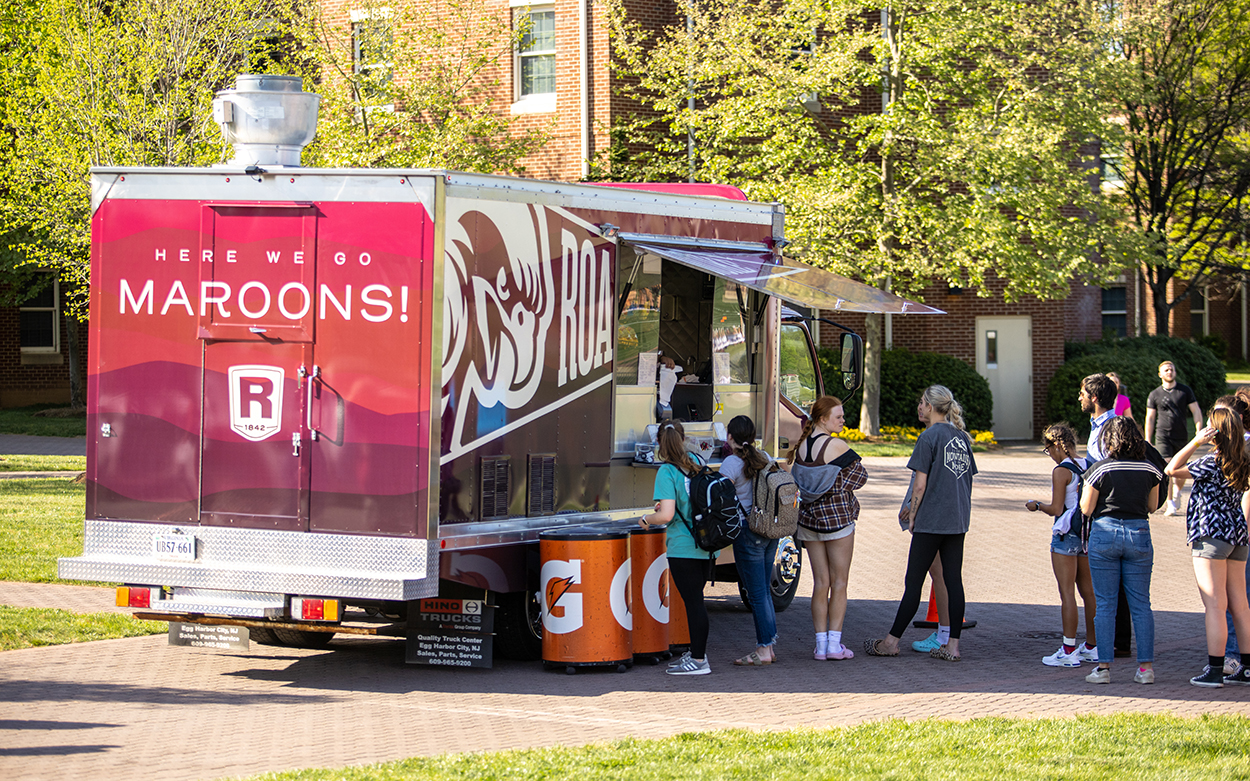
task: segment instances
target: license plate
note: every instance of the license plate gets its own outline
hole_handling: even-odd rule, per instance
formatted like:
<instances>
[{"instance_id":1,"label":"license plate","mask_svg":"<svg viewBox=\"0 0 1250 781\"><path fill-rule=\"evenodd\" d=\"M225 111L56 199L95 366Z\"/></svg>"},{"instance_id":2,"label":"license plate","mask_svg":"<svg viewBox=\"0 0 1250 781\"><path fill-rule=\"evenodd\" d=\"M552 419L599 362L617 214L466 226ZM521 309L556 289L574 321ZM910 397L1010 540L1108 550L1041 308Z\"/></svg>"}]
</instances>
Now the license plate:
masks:
<instances>
[{"instance_id":1,"label":"license plate","mask_svg":"<svg viewBox=\"0 0 1250 781\"><path fill-rule=\"evenodd\" d=\"M194 561L196 557L196 537L188 534L159 534L154 537L154 552L157 559L168 561Z\"/></svg>"}]
</instances>

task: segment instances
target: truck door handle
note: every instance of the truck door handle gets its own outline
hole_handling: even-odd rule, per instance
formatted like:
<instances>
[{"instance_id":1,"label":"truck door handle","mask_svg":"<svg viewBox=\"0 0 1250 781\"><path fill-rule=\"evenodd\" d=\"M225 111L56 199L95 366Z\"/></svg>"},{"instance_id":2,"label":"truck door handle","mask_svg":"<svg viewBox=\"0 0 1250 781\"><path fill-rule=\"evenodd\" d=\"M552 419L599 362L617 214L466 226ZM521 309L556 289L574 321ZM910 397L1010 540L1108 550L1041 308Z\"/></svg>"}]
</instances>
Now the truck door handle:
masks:
<instances>
[{"instance_id":1,"label":"truck door handle","mask_svg":"<svg viewBox=\"0 0 1250 781\"><path fill-rule=\"evenodd\" d=\"M292 435L293 456L297 458L300 454L301 438L300 432L294 432Z\"/></svg>"},{"instance_id":2,"label":"truck door handle","mask_svg":"<svg viewBox=\"0 0 1250 781\"><path fill-rule=\"evenodd\" d=\"M318 432L313 425L313 408L314 382L320 377L321 373L319 366L313 365L312 370L308 377L307 388L306 421L306 426L309 431L311 441L317 441L318 437Z\"/></svg>"},{"instance_id":3,"label":"truck door handle","mask_svg":"<svg viewBox=\"0 0 1250 781\"><path fill-rule=\"evenodd\" d=\"M788 438L784 437L779 437L778 445L780 450L789 450L789 442Z\"/></svg>"}]
</instances>

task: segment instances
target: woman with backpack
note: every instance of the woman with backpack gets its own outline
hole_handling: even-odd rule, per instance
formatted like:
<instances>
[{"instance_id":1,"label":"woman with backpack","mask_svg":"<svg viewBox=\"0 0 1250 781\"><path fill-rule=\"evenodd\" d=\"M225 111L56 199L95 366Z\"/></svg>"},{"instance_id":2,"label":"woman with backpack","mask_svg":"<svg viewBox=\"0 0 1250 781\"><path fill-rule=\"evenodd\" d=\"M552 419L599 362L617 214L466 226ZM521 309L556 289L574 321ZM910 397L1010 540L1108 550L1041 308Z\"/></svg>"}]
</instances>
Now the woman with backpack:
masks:
<instances>
[{"instance_id":1,"label":"woman with backpack","mask_svg":"<svg viewBox=\"0 0 1250 781\"><path fill-rule=\"evenodd\" d=\"M745 525L733 544L734 558L741 581L747 593L755 625L757 645L754 651L734 661L737 666L759 666L772 664L776 660L775 645L777 638L776 618L769 583L779 541L761 536ZM733 452L723 460L719 473L733 481L743 513L750 514L754 503L754 485L756 476L769 467L772 459L755 447L756 432L754 422L748 416L740 415L730 420L727 427L727 441Z\"/></svg>"},{"instance_id":2,"label":"woman with backpack","mask_svg":"<svg viewBox=\"0 0 1250 781\"><path fill-rule=\"evenodd\" d=\"M814 581L811 609L815 634L814 660L848 660L855 655L841 641L847 602L847 585L853 553L855 524L861 508L854 492L866 483L868 475L858 454L843 440L832 436L843 430L845 418L842 402L837 397L823 396L813 402L801 436L786 457L802 495L797 536L807 550Z\"/></svg>"},{"instance_id":3,"label":"woman with backpack","mask_svg":"<svg viewBox=\"0 0 1250 781\"><path fill-rule=\"evenodd\" d=\"M1076 457L1076 436L1072 428L1065 423L1050 425L1042 435L1043 450L1056 464L1052 472L1052 497L1049 503L1033 500L1026 502L1025 507L1032 512L1041 511L1055 518L1050 545L1052 568L1057 581L1061 599L1062 644L1056 652L1042 659L1043 665L1060 667L1080 667L1082 661L1097 662L1097 647L1095 625L1095 599L1088 561L1080 530L1072 526L1073 515L1078 514L1080 476L1085 470ZM1086 641L1078 648L1076 641L1076 633L1078 625L1077 590L1085 607Z\"/></svg>"},{"instance_id":4,"label":"woman with backpack","mask_svg":"<svg viewBox=\"0 0 1250 781\"><path fill-rule=\"evenodd\" d=\"M908 527L912 534L905 577L904 592L890 632L885 638L865 640L865 652L872 656L898 656L901 636L918 609L924 579L935 556L940 556L944 581L948 592L950 619L950 636L946 644L929 652L931 657L953 662L960 660L959 641L964 617L965 601L961 572L965 537L970 525L972 481L977 469L972 453L972 442L965 429L961 406L946 387L934 384L923 391L918 407L930 423L918 438L908 466L915 474L908 514Z\"/></svg>"},{"instance_id":5,"label":"woman with backpack","mask_svg":"<svg viewBox=\"0 0 1250 781\"><path fill-rule=\"evenodd\" d=\"M1146 459L1146 443L1140 429L1131 418L1113 417L1104 424L1101 443L1106 457L1091 466L1084 475L1080 509L1089 519L1088 558L1096 600L1096 625L1098 637L1098 667L1085 677L1088 683L1105 684L1110 682L1110 667L1114 657L1113 646L1119 591L1123 587L1137 640L1138 669L1133 679L1140 684L1154 684L1153 657L1154 623L1149 594L1153 563L1153 552L1148 517L1158 506L1163 473Z\"/></svg>"},{"instance_id":6,"label":"woman with backpack","mask_svg":"<svg viewBox=\"0 0 1250 781\"><path fill-rule=\"evenodd\" d=\"M1191 678L1191 684L1201 687L1222 687L1225 683L1250 685L1250 671L1246 667L1250 654L1241 653L1241 668L1227 677L1223 672L1227 626L1223 615L1230 611L1239 636L1250 637L1250 605L1247 601L1245 562L1250 551L1243 497L1250 485L1250 461L1245 448L1245 431L1241 418L1233 409L1215 408L1208 413L1208 425L1171 459L1166 469L1168 476L1194 479L1186 523L1196 578L1204 606L1208 662L1202 674ZM1188 463L1199 446L1214 443L1213 453Z\"/></svg>"},{"instance_id":7,"label":"woman with backpack","mask_svg":"<svg viewBox=\"0 0 1250 781\"><path fill-rule=\"evenodd\" d=\"M685 605L691 649L667 669L666 673L676 675L704 675L712 672L705 654L710 624L704 603L703 592L715 554L701 549L696 545L692 529L693 518L688 479L703 466L702 460L686 450L684 429L679 421L667 421L661 424L658 437L659 453L664 463L658 471L653 494L655 511L640 518L640 526L645 529L654 524L667 524L666 539L670 577Z\"/></svg>"}]
</instances>

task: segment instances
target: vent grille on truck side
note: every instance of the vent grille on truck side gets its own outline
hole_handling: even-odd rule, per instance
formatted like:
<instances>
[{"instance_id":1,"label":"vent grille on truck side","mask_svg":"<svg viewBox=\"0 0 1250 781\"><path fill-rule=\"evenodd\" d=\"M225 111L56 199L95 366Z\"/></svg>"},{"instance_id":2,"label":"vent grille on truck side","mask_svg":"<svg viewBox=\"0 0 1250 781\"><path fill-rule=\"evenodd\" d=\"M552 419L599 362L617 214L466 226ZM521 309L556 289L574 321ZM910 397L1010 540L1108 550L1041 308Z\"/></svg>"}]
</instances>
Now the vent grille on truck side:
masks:
<instances>
[{"instance_id":1,"label":"vent grille on truck side","mask_svg":"<svg viewBox=\"0 0 1250 781\"><path fill-rule=\"evenodd\" d=\"M505 518L509 516L510 476L510 456L482 457L480 516L482 520Z\"/></svg>"},{"instance_id":2,"label":"vent grille on truck side","mask_svg":"<svg viewBox=\"0 0 1250 781\"><path fill-rule=\"evenodd\" d=\"M555 481L556 459L555 455L547 454L530 454L529 459L528 516L552 515L555 511Z\"/></svg>"}]
</instances>

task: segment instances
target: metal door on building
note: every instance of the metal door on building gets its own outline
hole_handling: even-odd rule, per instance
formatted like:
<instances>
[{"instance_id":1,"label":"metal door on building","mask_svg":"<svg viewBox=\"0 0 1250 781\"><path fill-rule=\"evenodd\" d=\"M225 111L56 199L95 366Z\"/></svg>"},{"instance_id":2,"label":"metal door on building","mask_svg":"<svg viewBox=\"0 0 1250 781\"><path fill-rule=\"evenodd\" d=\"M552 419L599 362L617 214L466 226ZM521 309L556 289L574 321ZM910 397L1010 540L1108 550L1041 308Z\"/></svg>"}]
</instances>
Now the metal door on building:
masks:
<instances>
[{"instance_id":1,"label":"metal door on building","mask_svg":"<svg viewBox=\"0 0 1250 781\"><path fill-rule=\"evenodd\" d=\"M993 430L998 440L1029 439L1034 438L1033 417L1033 381L1031 316L978 317L976 323L976 351L977 371L987 379L993 398Z\"/></svg>"}]
</instances>

